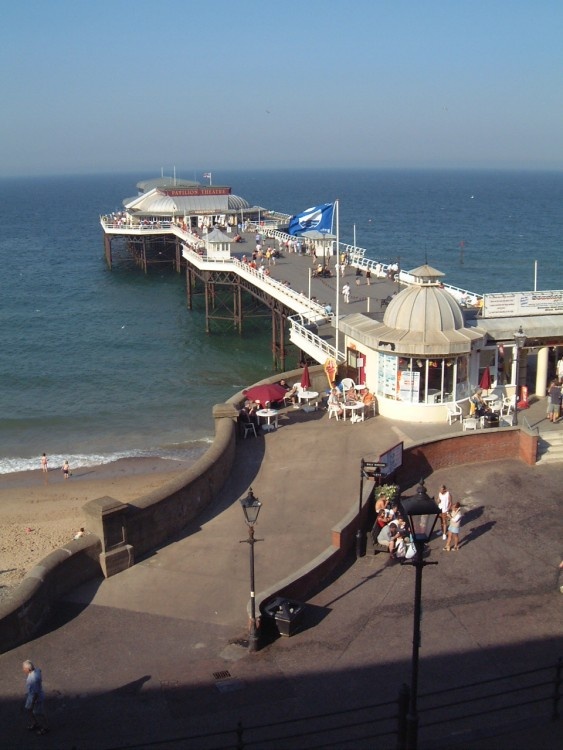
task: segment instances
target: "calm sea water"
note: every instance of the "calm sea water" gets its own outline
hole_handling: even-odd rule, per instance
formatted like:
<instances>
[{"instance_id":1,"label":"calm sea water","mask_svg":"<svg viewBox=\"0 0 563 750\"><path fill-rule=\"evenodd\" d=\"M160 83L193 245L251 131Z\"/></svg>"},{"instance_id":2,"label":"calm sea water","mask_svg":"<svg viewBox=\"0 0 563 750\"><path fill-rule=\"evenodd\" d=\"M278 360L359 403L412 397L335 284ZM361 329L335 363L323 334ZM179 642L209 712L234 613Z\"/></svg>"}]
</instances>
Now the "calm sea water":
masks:
<instances>
[{"instance_id":1,"label":"calm sea water","mask_svg":"<svg viewBox=\"0 0 563 750\"><path fill-rule=\"evenodd\" d=\"M75 466L106 462L124 456L157 455L171 457L197 456L213 435L211 408L249 383L271 374L270 333L262 328L247 329L244 334L205 335L203 311L186 311L184 277L167 270L152 271L147 278L138 268L118 266L111 273L105 266L99 214L121 209L122 199L136 194L135 182L154 176L145 174L0 180L1 343L0 356L0 473L38 467L38 456L46 450L53 466L67 458ZM562 173L354 171L214 172L214 183L228 184L251 203L289 213L300 212L309 206L340 199L340 238L351 243L355 228L357 244L376 260L393 261L400 257L401 268L410 269L426 261L446 273L447 282L477 292L533 289L534 261L538 261L537 289L560 288L563 187Z\"/></svg>"}]
</instances>

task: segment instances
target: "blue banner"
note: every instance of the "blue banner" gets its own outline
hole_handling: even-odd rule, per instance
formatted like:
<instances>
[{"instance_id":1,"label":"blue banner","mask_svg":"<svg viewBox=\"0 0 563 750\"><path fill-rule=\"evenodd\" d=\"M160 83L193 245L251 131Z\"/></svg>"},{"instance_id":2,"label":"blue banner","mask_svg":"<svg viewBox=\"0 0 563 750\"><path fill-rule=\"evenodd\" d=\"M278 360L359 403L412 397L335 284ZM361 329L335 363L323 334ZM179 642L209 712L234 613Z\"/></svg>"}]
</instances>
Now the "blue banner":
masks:
<instances>
[{"instance_id":1,"label":"blue banner","mask_svg":"<svg viewBox=\"0 0 563 750\"><path fill-rule=\"evenodd\" d=\"M288 234L298 236L308 231L315 230L324 234L332 234L332 225L334 208L334 204L329 203L310 208L299 214L291 217L288 228Z\"/></svg>"}]
</instances>

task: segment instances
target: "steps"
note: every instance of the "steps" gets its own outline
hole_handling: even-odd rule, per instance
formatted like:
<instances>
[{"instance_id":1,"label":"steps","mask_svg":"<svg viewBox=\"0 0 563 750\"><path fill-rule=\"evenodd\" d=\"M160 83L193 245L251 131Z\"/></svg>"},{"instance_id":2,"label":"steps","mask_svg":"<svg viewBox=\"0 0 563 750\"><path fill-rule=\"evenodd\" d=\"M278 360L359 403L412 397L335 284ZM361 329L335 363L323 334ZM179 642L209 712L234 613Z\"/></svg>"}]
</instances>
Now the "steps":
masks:
<instances>
[{"instance_id":1,"label":"steps","mask_svg":"<svg viewBox=\"0 0 563 750\"><path fill-rule=\"evenodd\" d=\"M555 429L545 430L540 432L538 447L538 462L543 464L552 463L563 462L563 423L560 423L559 429Z\"/></svg>"}]
</instances>

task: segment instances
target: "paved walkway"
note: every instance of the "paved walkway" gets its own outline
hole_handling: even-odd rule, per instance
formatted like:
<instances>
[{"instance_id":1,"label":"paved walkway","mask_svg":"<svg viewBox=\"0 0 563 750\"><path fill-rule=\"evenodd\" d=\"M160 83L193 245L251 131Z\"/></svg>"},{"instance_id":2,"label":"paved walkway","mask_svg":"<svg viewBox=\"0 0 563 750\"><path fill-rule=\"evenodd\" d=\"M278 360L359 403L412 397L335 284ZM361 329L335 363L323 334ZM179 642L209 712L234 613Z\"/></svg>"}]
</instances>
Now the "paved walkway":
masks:
<instances>
[{"instance_id":1,"label":"paved walkway","mask_svg":"<svg viewBox=\"0 0 563 750\"><path fill-rule=\"evenodd\" d=\"M179 538L122 574L81 587L60 604L45 632L28 644L0 656L2 725L0 748L117 748L234 728L239 718L246 724L267 724L313 713L328 713L395 698L400 684L409 680L414 582L412 568L392 564L384 555L357 560L309 600L307 628L291 638L278 640L251 656L235 642L245 634L249 582L246 530L237 500L251 485L263 504L257 528L256 562L257 590L263 590L329 546L329 529L358 499L360 458L370 459L402 439L407 444L458 428L445 425L411 425L374 418L358 424L335 422L323 412L290 411L279 431L238 443L236 470L214 506ZM431 495L444 481L464 505L465 515L460 553L443 553L441 537L432 542L430 556L440 564L425 569L423 591L424 610L420 681L420 693L553 663L562 652L561 609L557 567L561 557L561 490L563 463L529 468L515 460L444 469L426 480ZM20 713L23 682L19 662L30 657L43 667L52 731L48 738L28 737ZM478 748L492 746L475 732L484 725L478 720L472 725L421 729L421 746ZM533 716L522 713L544 748L555 748L557 725L536 724ZM301 735L300 740L258 743L255 748L327 747ZM527 412L529 422L554 431L563 427L541 422L546 406L542 401ZM521 729L508 745L516 750L537 745ZM156 747L231 747L223 738L208 745L201 739L183 745L163 744ZM389 738L378 747L392 747L395 740ZM374 746L357 739L355 748Z\"/></svg>"}]
</instances>

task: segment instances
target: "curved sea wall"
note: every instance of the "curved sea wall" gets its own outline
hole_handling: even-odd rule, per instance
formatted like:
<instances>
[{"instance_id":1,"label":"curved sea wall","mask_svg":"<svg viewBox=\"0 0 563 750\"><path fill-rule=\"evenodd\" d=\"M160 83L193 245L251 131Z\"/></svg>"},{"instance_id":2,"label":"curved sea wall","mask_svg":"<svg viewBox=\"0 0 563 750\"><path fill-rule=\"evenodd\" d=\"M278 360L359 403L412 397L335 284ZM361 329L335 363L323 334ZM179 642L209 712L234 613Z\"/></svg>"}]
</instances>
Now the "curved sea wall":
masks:
<instances>
[{"instance_id":1,"label":"curved sea wall","mask_svg":"<svg viewBox=\"0 0 563 750\"><path fill-rule=\"evenodd\" d=\"M99 498L84 505L89 534L51 553L30 570L10 597L0 604L0 654L31 638L48 616L53 603L79 585L103 574L108 576L133 565L135 556L139 557L174 537L213 500L231 472L236 450L238 409L244 400L244 394L240 391L223 404L216 405L213 409L215 436L212 445L190 468L156 490L126 504L109 497ZM279 378L298 379L302 370L295 370L259 381L263 383L276 382ZM316 370L324 375L321 367L311 368L312 378Z\"/></svg>"}]
</instances>

